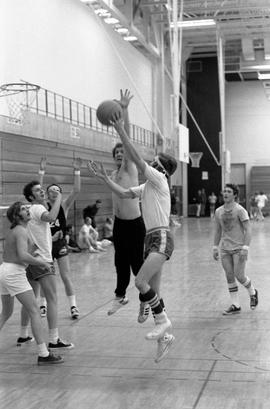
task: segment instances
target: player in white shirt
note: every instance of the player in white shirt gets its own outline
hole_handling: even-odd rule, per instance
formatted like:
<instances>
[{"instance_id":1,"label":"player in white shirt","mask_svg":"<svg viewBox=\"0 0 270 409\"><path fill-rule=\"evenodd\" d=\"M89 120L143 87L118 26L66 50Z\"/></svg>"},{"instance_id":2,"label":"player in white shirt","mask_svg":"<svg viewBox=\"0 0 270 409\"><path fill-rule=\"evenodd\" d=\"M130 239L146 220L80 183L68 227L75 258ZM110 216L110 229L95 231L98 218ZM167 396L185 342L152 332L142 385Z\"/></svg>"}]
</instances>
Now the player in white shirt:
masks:
<instances>
[{"instance_id":1,"label":"player in white shirt","mask_svg":"<svg viewBox=\"0 0 270 409\"><path fill-rule=\"evenodd\" d=\"M122 119L115 114L112 122L122 141L126 151L129 156L143 174L147 180L144 184L127 189L120 186L114 182L108 177L104 168L98 169L97 165L91 161L88 164L89 170L102 179L110 188L115 194L124 199L137 198L141 199L142 212L146 228L145 249L145 260L138 274L135 278L135 284L140 293L140 300L150 305L154 316L155 328L146 335L146 340L158 340L158 346L157 355L155 361L159 362L167 352L174 339L173 335L166 332L171 327L171 323L164 309L164 303L160 301L160 286L163 263L170 258L174 247L173 238L169 229L170 207L170 191L167 178L173 174L177 167L177 163L175 159L169 155L163 153L157 154L150 166L145 162L130 141L125 131Z\"/></svg>"}]
</instances>

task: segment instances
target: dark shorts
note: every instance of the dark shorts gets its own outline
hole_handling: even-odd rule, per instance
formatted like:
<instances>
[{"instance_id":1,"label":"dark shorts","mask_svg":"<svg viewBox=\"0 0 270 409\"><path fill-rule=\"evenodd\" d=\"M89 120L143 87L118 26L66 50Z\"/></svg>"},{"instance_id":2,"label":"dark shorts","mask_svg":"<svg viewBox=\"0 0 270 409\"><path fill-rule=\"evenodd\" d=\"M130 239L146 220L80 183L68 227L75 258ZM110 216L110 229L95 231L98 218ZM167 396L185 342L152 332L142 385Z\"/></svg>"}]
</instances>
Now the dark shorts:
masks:
<instances>
[{"instance_id":1,"label":"dark shorts","mask_svg":"<svg viewBox=\"0 0 270 409\"><path fill-rule=\"evenodd\" d=\"M166 228L160 228L146 233L145 242L145 250L144 257L146 258L150 253L155 252L163 254L166 256L167 260L170 259L174 249L174 241L171 232Z\"/></svg>"},{"instance_id":2,"label":"dark shorts","mask_svg":"<svg viewBox=\"0 0 270 409\"><path fill-rule=\"evenodd\" d=\"M29 281L30 280L34 280L34 281L38 280L43 277L49 275L55 275L55 271L53 263L49 263L51 266L50 270L46 270L42 267L38 266L30 265L26 268L26 275Z\"/></svg>"},{"instance_id":3,"label":"dark shorts","mask_svg":"<svg viewBox=\"0 0 270 409\"><path fill-rule=\"evenodd\" d=\"M52 256L53 260L58 259L67 255L68 255L69 251L65 239L61 239L52 243Z\"/></svg>"}]
</instances>

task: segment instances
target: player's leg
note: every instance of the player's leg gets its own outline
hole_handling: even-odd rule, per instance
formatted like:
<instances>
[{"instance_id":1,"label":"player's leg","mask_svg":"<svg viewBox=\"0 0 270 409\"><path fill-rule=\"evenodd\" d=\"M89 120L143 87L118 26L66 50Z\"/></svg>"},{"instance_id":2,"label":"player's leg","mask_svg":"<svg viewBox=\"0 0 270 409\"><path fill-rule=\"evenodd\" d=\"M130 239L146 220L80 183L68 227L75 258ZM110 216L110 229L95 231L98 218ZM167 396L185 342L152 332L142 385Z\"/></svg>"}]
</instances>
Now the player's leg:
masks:
<instances>
[{"instance_id":1,"label":"player's leg","mask_svg":"<svg viewBox=\"0 0 270 409\"><path fill-rule=\"evenodd\" d=\"M232 254L228 252L221 252L221 261L223 268L225 272L228 288L231 300L231 306L228 307L228 309L224 310L223 315L229 315L239 313L241 310L239 299L237 281L236 283L234 272L234 262Z\"/></svg>"},{"instance_id":2,"label":"player's leg","mask_svg":"<svg viewBox=\"0 0 270 409\"><path fill-rule=\"evenodd\" d=\"M79 311L77 307L76 298L74 288L72 282L70 278L70 262L68 254L65 255L60 257L57 260L60 276L64 285L66 294L69 301L70 306L71 316L73 319L77 319L79 316Z\"/></svg>"},{"instance_id":3,"label":"player's leg","mask_svg":"<svg viewBox=\"0 0 270 409\"><path fill-rule=\"evenodd\" d=\"M235 254L234 254L235 276L240 283L246 288L250 297L250 307L251 309L255 309L258 304L258 292L254 287L252 283L250 278L247 276L245 272L247 259L241 257L239 252Z\"/></svg>"},{"instance_id":4,"label":"player's leg","mask_svg":"<svg viewBox=\"0 0 270 409\"><path fill-rule=\"evenodd\" d=\"M0 316L0 331L6 322L11 316L13 312L14 306L14 297L12 297L8 294L2 294L1 297L2 304L2 308Z\"/></svg>"}]
</instances>

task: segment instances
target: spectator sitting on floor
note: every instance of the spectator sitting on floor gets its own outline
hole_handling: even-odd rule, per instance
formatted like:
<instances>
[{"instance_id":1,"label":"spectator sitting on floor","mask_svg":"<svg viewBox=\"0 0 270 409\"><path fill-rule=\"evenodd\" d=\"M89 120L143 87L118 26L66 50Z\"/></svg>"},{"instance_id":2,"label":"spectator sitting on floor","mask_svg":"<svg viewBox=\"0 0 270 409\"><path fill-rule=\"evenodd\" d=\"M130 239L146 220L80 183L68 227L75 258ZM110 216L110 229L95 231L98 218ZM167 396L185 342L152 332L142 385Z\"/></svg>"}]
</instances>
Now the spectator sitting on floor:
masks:
<instances>
[{"instance_id":1,"label":"spectator sitting on floor","mask_svg":"<svg viewBox=\"0 0 270 409\"><path fill-rule=\"evenodd\" d=\"M70 224L69 223L66 227L66 232L65 236L66 242L67 245L69 250L73 252L80 252L81 250L78 245L74 236L74 227Z\"/></svg>"},{"instance_id":2,"label":"spectator sitting on floor","mask_svg":"<svg viewBox=\"0 0 270 409\"><path fill-rule=\"evenodd\" d=\"M84 224L80 230L78 240L78 244L80 249L87 249L92 253L97 253L101 251L106 251L104 247L107 245L108 240L104 240L100 241L98 239L99 234L97 230L93 228L92 224L92 220L89 216L84 219Z\"/></svg>"}]
</instances>

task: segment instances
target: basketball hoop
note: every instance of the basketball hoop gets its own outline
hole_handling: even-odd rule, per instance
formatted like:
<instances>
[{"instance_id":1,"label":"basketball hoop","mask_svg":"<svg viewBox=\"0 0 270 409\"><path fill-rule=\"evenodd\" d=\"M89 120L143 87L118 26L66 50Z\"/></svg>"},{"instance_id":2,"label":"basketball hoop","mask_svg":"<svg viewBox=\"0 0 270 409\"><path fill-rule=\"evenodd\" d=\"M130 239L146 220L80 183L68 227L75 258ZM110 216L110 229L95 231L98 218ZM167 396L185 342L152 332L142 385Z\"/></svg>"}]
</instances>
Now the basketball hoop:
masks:
<instances>
[{"instance_id":1,"label":"basketball hoop","mask_svg":"<svg viewBox=\"0 0 270 409\"><path fill-rule=\"evenodd\" d=\"M203 152L190 152L189 155L190 158L192 163L191 162L191 167L195 168L199 168L200 164L200 161L203 155Z\"/></svg>"},{"instance_id":2,"label":"basketball hoop","mask_svg":"<svg viewBox=\"0 0 270 409\"><path fill-rule=\"evenodd\" d=\"M22 124L23 116L23 110L30 108L40 88L39 86L34 84L28 83L10 83L8 84L3 84L0 88L0 97L5 97L9 113L10 118L13 122L17 123Z\"/></svg>"}]
</instances>

